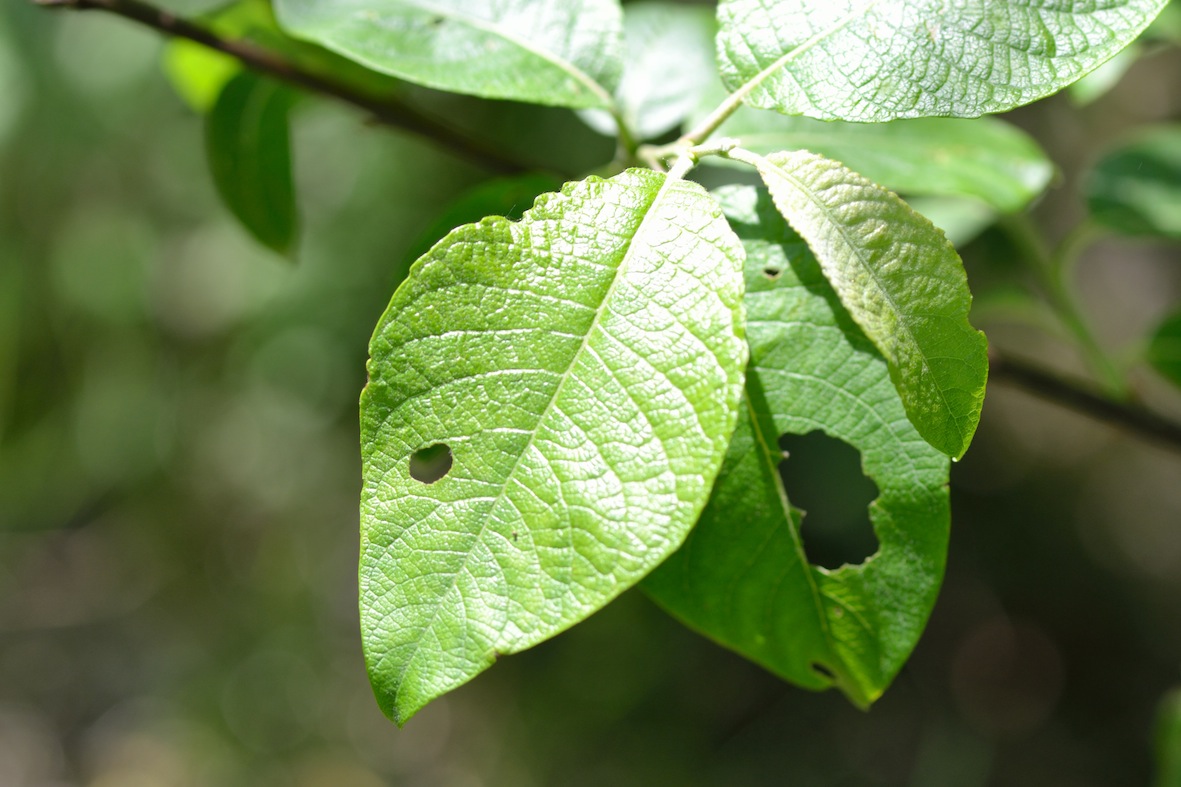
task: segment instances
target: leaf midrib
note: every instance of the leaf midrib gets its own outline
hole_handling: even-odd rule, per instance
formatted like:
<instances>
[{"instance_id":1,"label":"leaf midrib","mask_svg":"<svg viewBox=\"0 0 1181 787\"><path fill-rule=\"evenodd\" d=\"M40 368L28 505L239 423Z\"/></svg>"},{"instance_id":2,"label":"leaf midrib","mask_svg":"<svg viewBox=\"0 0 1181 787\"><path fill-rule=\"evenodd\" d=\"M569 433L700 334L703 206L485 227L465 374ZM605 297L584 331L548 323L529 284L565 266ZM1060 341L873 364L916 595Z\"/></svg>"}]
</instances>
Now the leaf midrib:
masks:
<instances>
[{"instance_id":1,"label":"leaf midrib","mask_svg":"<svg viewBox=\"0 0 1181 787\"><path fill-rule=\"evenodd\" d=\"M776 456L783 452L772 452L756 411L753 406L748 388L744 399L752 425L753 432L760 449L760 454L766 466L775 488L785 526L792 539L793 547L807 580L818 622L831 655L835 659L840 660L836 648L837 644L829 627L822 597L810 563L806 555L800 535L791 523L791 506L779 472Z\"/></svg>"},{"instance_id":2,"label":"leaf midrib","mask_svg":"<svg viewBox=\"0 0 1181 787\"><path fill-rule=\"evenodd\" d=\"M436 604L429 621L423 625L414 648L408 656L400 673L394 697L395 708L404 686L404 678L419 653L426 634L431 630L443 605L441 601L456 588L459 575L466 569L474 551L474 546L480 543L486 533L492 514L504 499L509 484L515 476L522 459L532 448L541 425L545 423L562 393L578 361L587 350L591 336L599 330L602 318L633 251L636 239L640 237L661 200L677 180L667 176L647 208L643 218L630 239L609 285L578 349L574 352L551 397L532 429L527 443L518 454L511 469L505 476L497 495L486 510L479 530L473 542L473 549L468 550L448 585L437 597L441 602Z\"/></svg>"}]
</instances>

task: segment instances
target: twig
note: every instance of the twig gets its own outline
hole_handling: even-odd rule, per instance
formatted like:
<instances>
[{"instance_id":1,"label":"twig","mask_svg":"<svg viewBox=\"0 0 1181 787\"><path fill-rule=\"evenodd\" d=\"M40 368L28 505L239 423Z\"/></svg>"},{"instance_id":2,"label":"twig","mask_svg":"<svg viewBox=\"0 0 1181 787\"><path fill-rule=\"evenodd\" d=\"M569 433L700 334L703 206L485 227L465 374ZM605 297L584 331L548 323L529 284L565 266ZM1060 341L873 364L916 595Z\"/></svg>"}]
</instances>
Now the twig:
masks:
<instances>
[{"instance_id":1,"label":"twig","mask_svg":"<svg viewBox=\"0 0 1181 787\"><path fill-rule=\"evenodd\" d=\"M495 173L516 174L531 169L476 139L471 138L395 99L388 97L379 98L364 95L348 85L323 75L304 70L277 53L247 41L223 38L205 27L139 0L32 0L35 4L50 8L103 11L134 21L166 35L189 40L234 57L249 68L275 77L310 91L334 98L370 113L378 122L407 131L448 149Z\"/></svg>"},{"instance_id":2,"label":"twig","mask_svg":"<svg viewBox=\"0 0 1181 787\"><path fill-rule=\"evenodd\" d=\"M1144 439L1158 443L1177 451L1181 451L1181 424L1140 406L1111 399L1079 382L1067 379L1027 362L990 349L990 380L1010 383L1050 402L1070 409L1099 421L1121 428Z\"/></svg>"}]
</instances>

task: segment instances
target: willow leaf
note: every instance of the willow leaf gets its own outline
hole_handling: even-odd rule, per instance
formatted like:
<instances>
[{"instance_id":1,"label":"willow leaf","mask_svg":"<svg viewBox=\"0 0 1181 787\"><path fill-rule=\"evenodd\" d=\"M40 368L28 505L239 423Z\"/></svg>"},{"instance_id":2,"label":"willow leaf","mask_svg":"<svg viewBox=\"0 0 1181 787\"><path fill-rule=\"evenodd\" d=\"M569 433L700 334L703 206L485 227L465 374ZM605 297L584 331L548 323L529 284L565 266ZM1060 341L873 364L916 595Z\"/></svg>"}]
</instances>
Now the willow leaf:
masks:
<instances>
[{"instance_id":1,"label":"willow leaf","mask_svg":"<svg viewBox=\"0 0 1181 787\"><path fill-rule=\"evenodd\" d=\"M437 89L485 97L580 108L613 106L611 94L622 72L622 20L617 0L574 0L558 3L541 0L275 0L278 21L290 34L316 42L379 72Z\"/></svg>"},{"instance_id":2,"label":"willow leaf","mask_svg":"<svg viewBox=\"0 0 1181 787\"><path fill-rule=\"evenodd\" d=\"M864 707L881 695L913 649L933 606L944 569L949 527L948 460L926 443L909 422L883 359L850 319L803 241L783 222L766 192L747 187L721 192L724 210L746 247L748 338L751 355L739 423L708 506L685 545L643 583L647 592L683 622L790 681L814 690L838 685L854 703ZM816 429L852 445L862 453L862 467L881 492L869 511L881 550L862 565L830 570L808 564L801 539L801 513L788 502L779 473L778 439L784 433L806 434Z\"/></svg>"},{"instance_id":3,"label":"willow leaf","mask_svg":"<svg viewBox=\"0 0 1181 787\"><path fill-rule=\"evenodd\" d=\"M918 430L934 447L957 459L966 451L978 423L987 375L987 341L967 320L971 299L961 261L945 235L896 196L834 161L802 150L763 158L737 151L730 155L755 164L781 213L810 246L849 314L885 357L907 413Z\"/></svg>"},{"instance_id":4,"label":"willow leaf","mask_svg":"<svg viewBox=\"0 0 1181 787\"><path fill-rule=\"evenodd\" d=\"M700 186L652 172L631 170L609 180L589 179L541 197L517 224L496 217L452 231L413 266L377 328L371 344L370 381L361 399L363 462L361 581L363 641L371 679L382 708L400 724L430 700L470 679L502 655L525 649L580 621L639 580L680 545L703 508L734 428L746 357L741 296L743 251L713 200ZM447 446L453 462L441 480L425 483L411 465L436 446Z\"/></svg>"},{"instance_id":5,"label":"willow leaf","mask_svg":"<svg viewBox=\"0 0 1181 787\"><path fill-rule=\"evenodd\" d=\"M934 116L971 117L1008 110L1057 92L1114 56L1137 36L1165 6L1168 0L819 0L722 0L719 6L718 62L726 85L753 106L824 119L879 122L899 118Z\"/></svg>"}]
</instances>

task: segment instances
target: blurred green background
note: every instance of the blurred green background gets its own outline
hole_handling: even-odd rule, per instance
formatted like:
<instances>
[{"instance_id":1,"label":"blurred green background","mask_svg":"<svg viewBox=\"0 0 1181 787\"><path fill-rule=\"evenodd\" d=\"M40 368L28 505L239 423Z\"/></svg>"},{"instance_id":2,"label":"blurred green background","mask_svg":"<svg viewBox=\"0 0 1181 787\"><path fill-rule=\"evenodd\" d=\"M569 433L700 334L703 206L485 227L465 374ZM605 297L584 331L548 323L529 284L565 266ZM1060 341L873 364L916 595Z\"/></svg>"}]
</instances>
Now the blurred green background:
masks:
<instances>
[{"instance_id":1,"label":"blurred green background","mask_svg":"<svg viewBox=\"0 0 1181 787\"><path fill-rule=\"evenodd\" d=\"M928 631L903 674L870 713L858 712L839 695L799 691L680 627L636 591L552 642L511 657L396 730L372 700L360 653L355 599L359 468L356 408L370 331L424 235L448 206L488 174L421 141L367 124L357 113L319 101L301 106L293 132L303 237L294 263L258 247L218 203L203 159L202 122L174 94L160 70L161 39L102 14L53 13L11 0L0 7L0 785L136 787L187 785L766 785L1181 785L1181 707L1170 690L1181 681L1181 456L994 383L975 445L953 472L953 536L947 582ZM1037 137L1064 173L1033 213L1047 239L1061 238L1083 213L1078 176L1103 150L1141 125L1181 120L1181 51L1167 47L1135 63L1113 90L1081 108L1063 94L1010 117ZM1181 301L1181 252L1176 245L1107 239L1083 255L1076 278L1106 348L1131 357L1157 320ZM566 112L438 98L452 117L507 139L531 161L578 172L606 162L613 149ZM1069 345L995 305L1017 274L1010 249L992 232L964 250L984 327L994 343L1071 372L1084 369ZM793 449L793 462L812 463L810 499L840 499L857 479L856 463L805 442ZM1141 365L1131 376L1145 402L1181 418L1181 396ZM840 533L867 527L863 510L814 511L809 528Z\"/></svg>"}]
</instances>

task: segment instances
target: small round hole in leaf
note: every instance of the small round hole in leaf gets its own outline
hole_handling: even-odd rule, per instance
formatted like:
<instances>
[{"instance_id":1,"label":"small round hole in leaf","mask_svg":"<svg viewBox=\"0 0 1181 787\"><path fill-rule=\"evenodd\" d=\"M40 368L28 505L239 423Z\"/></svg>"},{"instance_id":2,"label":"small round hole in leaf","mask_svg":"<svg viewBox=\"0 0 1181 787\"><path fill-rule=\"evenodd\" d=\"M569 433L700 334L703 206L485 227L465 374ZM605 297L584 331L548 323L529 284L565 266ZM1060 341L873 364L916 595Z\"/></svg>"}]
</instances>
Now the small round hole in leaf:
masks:
<instances>
[{"instance_id":1,"label":"small round hole in leaf","mask_svg":"<svg viewBox=\"0 0 1181 787\"><path fill-rule=\"evenodd\" d=\"M437 443L418 450L410 457L409 475L414 479L425 484L432 484L443 478L451 469L453 462L452 452L447 444Z\"/></svg>"},{"instance_id":2,"label":"small round hole in leaf","mask_svg":"<svg viewBox=\"0 0 1181 787\"><path fill-rule=\"evenodd\" d=\"M776 280L780 276L782 272L780 268L772 266L769 266L763 269L763 275L770 280Z\"/></svg>"},{"instance_id":3,"label":"small round hole in leaf","mask_svg":"<svg viewBox=\"0 0 1181 787\"><path fill-rule=\"evenodd\" d=\"M802 436L789 434L780 439L779 445L790 457L779 465L788 499L793 506L806 512L801 527L801 536L808 562L833 570L845 564L859 565L876 552L879 545L868 516L868 507L879 494L876 485L862 473L860 452L848 444L817 431Z\"/></svg>"}]
</instances>

